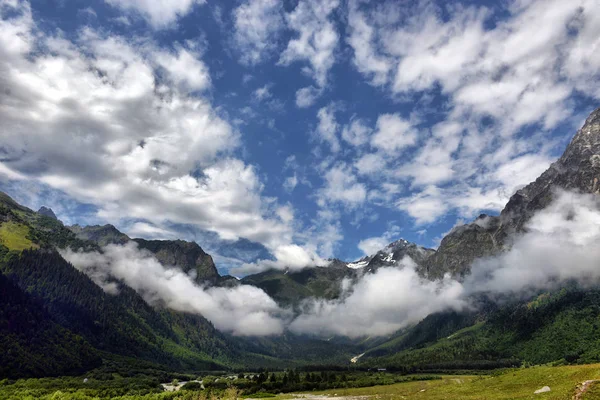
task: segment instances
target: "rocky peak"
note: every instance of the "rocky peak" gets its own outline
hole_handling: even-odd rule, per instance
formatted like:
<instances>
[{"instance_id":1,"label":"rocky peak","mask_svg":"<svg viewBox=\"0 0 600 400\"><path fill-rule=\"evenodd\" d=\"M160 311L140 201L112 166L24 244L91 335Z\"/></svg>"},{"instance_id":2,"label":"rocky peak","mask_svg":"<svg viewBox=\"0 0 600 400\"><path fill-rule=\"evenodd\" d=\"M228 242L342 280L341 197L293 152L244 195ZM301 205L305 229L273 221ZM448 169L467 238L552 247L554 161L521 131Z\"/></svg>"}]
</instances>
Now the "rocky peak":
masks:
<instances>
[{"instance_id":1,"label":"rocky peak","mask_svg":"<svg viewBox=\"0 0 600 400\"><path fill-rule=\"evenodd\" d=\"M181 240L148 240L139 238L133 239L121 232L114 226L110 224L105 225L85 226L73 225L68 228L80 239L92 241L100 246L105 246L109 244L125 244L132 240L136 242L139 248L150 251L162 264L177 267L194 276L195 280L199 283L216 283L220 277L215 265L211 256L204 252L202 248L195 242L189 242Z\"/></svg>"},{"instance_id":2,"label":"rocky peak","mask_svg":"<svg viewBox=\"0 0 600 400\"><path fill-rule=\"evenodd\" d=\"M534 212L547 206L552 200L553 191L557 188L568 190L574 190L586 193L600 193L600 107L587 118L583 126L576 134L561 157L555 162L535 181L515 193L510 199L501 214L504 221L511 221L512 225L518 230L522 229L523 225L531 216Z\"/></svg>"},{"instance_id":3,"label":"rocky peak","mask_svg":"<svg viewBox=\"0 0 600 400\"><path fill-rule=\"evenodd\" d=\"M408 256L418 265L420 265L435 252L435 250L422 247L415 244L404 239L400 239L391 243L373 255L367 256L357 261L347 264L348 268L358 269L365 268L366 271L374 271L381 267L387 267L395 265L406 256Z\"/></svg>"},{"instance_id":4,"label":"rocky peak","mask_svg":"<svg viewBox=\"0 0 600 400\"><path fill-rule=\"evenodd\" d=\"M78 225L73 225L68 228L75 233L78 238L82 240L88 240L94 242L100 246L105 246L109 244L126 244L130 239L127 235L121 232L114 226L110 224L105 225L95 225L82 227Z\"/></svg>"},{"instance_id":5,"label":"rocky peak","mask_svg":"<svg viewBox=\"0 0 600 400\"><path fill-rule=\"evenodd\" d=\"M481 216L472 223L457 228L444 237L435 255L426 260L423 275L432 279L439 278L448 272L458 277L468 274L471 263L477 258L493 255L510 248L510 238L514 233L522 231L527 221L537 212L550 204L556 189L574 190L586 193L600 193L600 107L590 114L583 126L576 134L561 157L533 182L519 190L512 196L499 216Z\"/></svg>"},{"instance_id":6,"label":"rocky peak","mask_svg":"<svg viewBox=\"0 0 600 400\"><path fill-rule=\"evenodd\" d=\"M210 282L215 283L220 277L213 260L211 256L203 251L203 250L196 242L189 242L182 240L149 240L138 238L133 239L138 245L140 249L146 249L153 253L158 260L163 264L180 268L185 272L194 275L197 282Z\"/></svg>"},{"instance_id":7,"label":"rocky peak","mask_svg":"<svg viewBox=\"0 0 600 400\"><path fill-rule=\"evenodd\" d=\"M46 216L56 220L58 219L52 209L44 206L42 206L37 212L38 214Z\"/></svg>"}]
</instances>

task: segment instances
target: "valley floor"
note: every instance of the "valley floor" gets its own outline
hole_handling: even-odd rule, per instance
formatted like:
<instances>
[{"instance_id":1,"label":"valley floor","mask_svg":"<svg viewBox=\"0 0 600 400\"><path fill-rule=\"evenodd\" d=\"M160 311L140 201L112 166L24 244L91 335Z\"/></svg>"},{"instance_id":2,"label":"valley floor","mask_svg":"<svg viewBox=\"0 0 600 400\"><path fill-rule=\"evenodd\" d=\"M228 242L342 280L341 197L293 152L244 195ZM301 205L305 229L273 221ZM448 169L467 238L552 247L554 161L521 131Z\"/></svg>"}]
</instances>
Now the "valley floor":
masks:
<instances>
[{"instance_id":1,"label":"valley floor","mask_svg":"<svg viewBox=\"0 0 600 400\"><path fill-rule=\"evenodd\" d=\"M600 379L600 363L591 365L550 367L541 366L507 371L501 374L482 376L443 376L441 380L416 381L384 386L350 389L339 389L307 394L291 394L279 395L275 400L299 400L303 397L307 400L371 400L426 399L430 400L445 399L471 399L486 400L509 399L547 399L564 400L579 399L583 400L600 399ZM549 392L534 394L534 392L545 386L551 387ZM584 393L580 390L584 385Z\"/></svg>"},{"instance_id":2,"label":"valley floor","mask_svg":"<svg viewBox=\"0 0 600 400\"><path fill-rule=\"evenodd\" d=\"M380 400L425 399L431 400L446 399L470 399L487 400L510 399L528 399L583 400L600 399L600 364L552 367L544 366L498 371L488 375L446 375L434 380L414 381L389 385L347 389L336 389L303 393L291 393L268 397L273 400ZM63 400L96 400L113 398L132 400L136 399L153 400L215 400L219 398L234 400L237 390L229 389L220 395L216 392L208 396L206 392L181 391L177 392L150 393L141 386L131 385L126 396L114 397L110 395L110 389L97 386L95 390L85 390L70 388L66 378L46 378L10 382L0 380L0 400L42 399ZM538 394L533 393L547 385L551 391ZM41 390L41 387L52 388L54 390Z\"/></svg>"}]
</instances>

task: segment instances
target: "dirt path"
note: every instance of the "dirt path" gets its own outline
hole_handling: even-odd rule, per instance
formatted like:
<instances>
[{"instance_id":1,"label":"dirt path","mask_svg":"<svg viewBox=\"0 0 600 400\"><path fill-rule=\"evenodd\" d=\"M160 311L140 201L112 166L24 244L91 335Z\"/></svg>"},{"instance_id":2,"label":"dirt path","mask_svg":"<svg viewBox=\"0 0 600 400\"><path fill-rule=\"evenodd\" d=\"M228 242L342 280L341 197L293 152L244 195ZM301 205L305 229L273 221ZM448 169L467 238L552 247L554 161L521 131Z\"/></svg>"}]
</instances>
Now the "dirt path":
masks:
<instances>
[{"instance_id":1,"label":"dirt path","mask_svg":"<svg viewBox=\"0 0 600 400\"><path fill-rule=\"evenodd\" d=\"M575 395L571 398L574 400L581 400L583 396L589 388L591 384L600 381L598 380L588 380L581 383L581 384L577 386Z\"/></svg>"}]
</instances>

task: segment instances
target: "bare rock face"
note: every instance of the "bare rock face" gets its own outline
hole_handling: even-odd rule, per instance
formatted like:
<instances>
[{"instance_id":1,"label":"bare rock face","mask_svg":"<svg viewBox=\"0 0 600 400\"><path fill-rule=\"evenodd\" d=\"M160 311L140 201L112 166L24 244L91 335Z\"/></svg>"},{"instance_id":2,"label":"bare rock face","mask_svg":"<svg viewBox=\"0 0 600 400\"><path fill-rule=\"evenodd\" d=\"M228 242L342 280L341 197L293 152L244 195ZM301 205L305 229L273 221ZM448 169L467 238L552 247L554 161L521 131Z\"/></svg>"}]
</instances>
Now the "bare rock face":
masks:
<instances>
[{"instance_id":1,"label":"bare rock face","mask_svg":"<svg viewBox=\"0 0 600 400\"><path fill-rule=\"evenodd\" d=\"M176 267L193 276L196 282L204 284L207 283L217 283L220 277L212 258L209 254L205 253L197 243L180 240L158 240L132 239L112 225L108 224L101 226L99 225L82 227L78 225L69 226L69 229L76 234L79 239L92 241L100 246L105 246L109 244L114 244L121 245L131 241L135 241L140 249L144 249L150 251L163 265Z\"/></svg>"},{"instance_id":2,"label":"bare rock face","mask_svg":"<svg viewBox=\"0 0 600 400\"><path fill-rule=\"evenodd\" d=\"M58 219L52 209L44 206L42 206L37 212L38 214L46 216L56 220Z\"/></svg>"},{"instance_id":3,"label":"bare rock face","mask_svg":"<svg viewBox=\"0 0 600 400\"><path fill-rule=\"evenodd\" d=\"M164 265L175 266L187 273L192 274L197 282L208 283L216 283L220 276L218 272L211 256L203 251L203 250L197 243L180 240L156 240L132 239L138 243L139 248L149 250Z\"/></svg>"},{"instance_id":4,"label":"bare rock face","mask_svg":"<svg viewBox=\"0 0 600 400\"><path fill-rule=\"evenodd\" d=\"M576 191L584 193L600 193L600 108L590 114L583 126L576 134L561 157L548 168L538 179L516 192L511 198L499 216L481 216L472 223L456 228L443 239L436 253L427 259L422 266L422 274L431 279L441 278L446 272L456 277L461 277L468 273L472 262L477 258L498 254L511 246L510 239L513 233L524 232L524 226L535 213L549 205L553 199L557 189Z\"/></svg>"},{"instance_id":5,"label":"bare rock face","mask_svg":"<svg viewBox=\"0 0 600 400\"><path fill-rule=\"evenodd\" d=\"M414 243L409 242L403 239L400 239L391 243L387 246L368 258L368 263L364 269L368 271L373 272L379 268L386 267L390 267L394 266L405 257L410 257L417 265L421 265L430 257L435 253L435 250L419 246Z\"/></svg>"}]
</instances>

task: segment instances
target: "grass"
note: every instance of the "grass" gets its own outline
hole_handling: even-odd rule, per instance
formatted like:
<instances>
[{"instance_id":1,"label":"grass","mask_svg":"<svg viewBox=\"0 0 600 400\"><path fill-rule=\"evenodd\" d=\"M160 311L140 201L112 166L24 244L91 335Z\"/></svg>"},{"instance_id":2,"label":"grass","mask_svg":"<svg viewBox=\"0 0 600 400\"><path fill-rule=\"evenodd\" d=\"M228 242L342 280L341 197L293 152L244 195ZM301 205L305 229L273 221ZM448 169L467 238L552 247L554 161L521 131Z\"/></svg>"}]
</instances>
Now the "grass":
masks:
<instances>
[{"instance_id":1,"label":"grass","mask_svg":"<svg viewBox=\"0 0 600 400\"><path fill-rule=\"evenodd\" d=\"M0 242L10 250L20 251L34 247L34 248L39 247L26 237L29 235L29 228L25 225L13 222L13 221L3 222L0 226Z\"/></svg>"},{"instance_id":2,"label":"grass","mask_svg":"<svg viewBox=\"0 0 600 400\"><path fill-rule=\"evenodd\" d=\"M539 399L570 400L575 392L576 386L585 380L600 379L600 363L590 365L553 367L545 366L508 370L501 374L482 376L445 376L440 380L417 381L384 386L350 389L337 389L320 392L311 392L310 395L345 396L373 396L377 400L416 399L436 400L441 399L469 399L488 400L511 399ZM600 386L593 386L583 399L600 399ZM551 392L539 394L534 394L534 390L541 389L544 385L551 387ZM294 398L287 394L278 396L278 400L284 400Z\"/></svg>"},{"instance_id":3,"label":"grass","mask_svg":"<svg viewBox=\"0 0 600 400\"><path fill-rule=\"evenodd\" d=\"M546 366L506 370L483 376L463 375L444 376L436 380L413 381L384 386L376 386L352 389L337 389L309 392L307 400L320 400L328 396L333 400L342 396L371 396L369 400L426 399L430 400L451 399L496 400L505 399L543 399L563 400L572 399L577 386L585 380L600 379L600 364L552 367ZM0 380L0 399L21 400L25 399L64 400L95 400L107 398L157 400L204 400L221 398L232 400L241 396L235 388L226 389L225 393L213 392L212 396L205 391L196 392L188 391L173 393L157 393L157 388L152 380L140 378L119 379L103 382L92 379L84 385L81 378L53 378L26 380L11 382ZM600 399L600 384L593 384L581 399L585 400ZM289 394L274 395L273 400L298 400L303 394ZM534 391L544 386L549 386L552 391L535 395ZM253 398L271 398L271 394L262 393L249 396ZM128 392L130 396L120 397L113 396L122 396L124 392Z\"/></svg>"}]
</instances>

